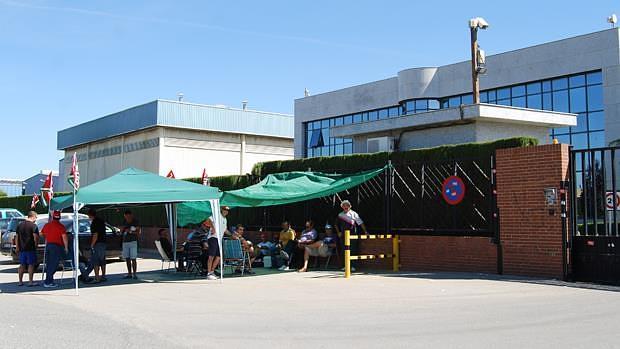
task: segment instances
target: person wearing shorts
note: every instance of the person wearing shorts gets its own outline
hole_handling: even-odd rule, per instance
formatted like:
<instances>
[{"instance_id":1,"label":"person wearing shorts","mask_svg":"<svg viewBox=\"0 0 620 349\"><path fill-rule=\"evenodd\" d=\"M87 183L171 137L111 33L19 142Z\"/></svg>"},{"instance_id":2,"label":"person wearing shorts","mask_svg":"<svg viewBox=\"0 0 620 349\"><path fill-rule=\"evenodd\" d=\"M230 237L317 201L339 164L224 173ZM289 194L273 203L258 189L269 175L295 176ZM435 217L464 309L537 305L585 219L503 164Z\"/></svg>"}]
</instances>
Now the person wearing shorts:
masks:
<instances>
[{"instance_id":1,"label":"person wearing shorts","mask_svg":"<svg viewBox=\"0 0 620 349\"><path fill-rule=\"evenodd\" d=\"M38 245L39 237L39 231L37 225L34 223L38 217L35 211L29 211L27 217L28 218L19 224L16 230L16 252L18 255L19 260L18 277L19 281L18 286L23 286L23 273L27 270L29 278L29 287L35 286L33 280L34 272L34 268L37 262L36 249Z\"/></svg>"},{"instance_id":2,"label":"person wearing shorts","mask_svg":"<svg viewBox=\"0 0 620 349\"><path fill-rule=\"evenodd\" d=\"M213 226L213 222L211 217L203 222L203 227L209 230L207 241L207 280L213 280L217 279L215 274L215 270L218 266L220 261L220 254L219 243L217 235Z\"/></svg>"},{"instance_id":3,"label":"person wearing shorts","mask_svg":"<svg viewBox=\"0 0 620 349\"><path fill-rule=\"evenodd\" d=\"M106 229L105 222L99 217L98 217L95 209L90 209L88 212L89 219L91 222L90 228L91 234L91 238L90 247L91 253L89 265L86 269L81 270L81 279L85 282L92 282L92 280L89 276L90 272L94 270L95 272L95 278L94 282L97 283L107 280L105 276L106 272Z\"/></svg>"},{"instance_id":4,"label":"person wearing shorts","mask_svg":"<svg viewBox=\"0 0 620 349\"><path fill-rule=\"evenodd\" d=\"M125 220L121 229L121 233L123 234L122 247L122 257L125 259L128 273L125 277L127 279L137 279L137 265L138 243L138 239L141 233L141 229L138 220L134 218L133 214L130 210L126 210L124 213Z\"/></svg>"}]
</instances>

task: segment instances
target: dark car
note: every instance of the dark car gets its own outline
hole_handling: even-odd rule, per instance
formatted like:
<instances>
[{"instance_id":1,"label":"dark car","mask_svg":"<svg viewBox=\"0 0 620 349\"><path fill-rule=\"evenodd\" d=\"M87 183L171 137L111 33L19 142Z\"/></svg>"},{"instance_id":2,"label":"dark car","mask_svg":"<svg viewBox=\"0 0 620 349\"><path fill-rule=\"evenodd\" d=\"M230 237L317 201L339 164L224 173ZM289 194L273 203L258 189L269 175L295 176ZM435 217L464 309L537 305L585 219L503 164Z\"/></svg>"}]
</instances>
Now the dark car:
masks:
<instances>
[{"instance_id":1,"label":"dark car","mask_svg":"<svg viewBox=\"0 0 620 349\"><path fill-rule=\"evenodd\" d=\"M0 220L0 238L7 230L9 222L10 222L11 218L3 218L1 219Z\"/></svg>"},{"instance_id":2,"label":"dark car","mask_svg":"<svg viewBox=\"0 0 620 349\"><path fill-rule=\"evenodd\" d=\"M8 225L7 232L1 237L0 251L3 255L10 256L14 262L18 262L18 257L15 251L15 232L18 224L25 220L25 217L12 218ZM80 259L81 262L86 262L90 255L90 243L91 239L90 226L90 222L87 215L80 214L78 218ZM118 229L110 225L106 224L107 245L106 254L106 259L116 258L120 258L122 254L122 238L118 231ZM70 253L73 253L73 214L63 214L60 221L65 227L69 237L69 245ZM42 262L43 258L45 242L44 238L41 236L37 250L38 263ZM41 231L43 227L48 221L48 216L41 215L35 222Z\"/></svg>"}]
</instances>

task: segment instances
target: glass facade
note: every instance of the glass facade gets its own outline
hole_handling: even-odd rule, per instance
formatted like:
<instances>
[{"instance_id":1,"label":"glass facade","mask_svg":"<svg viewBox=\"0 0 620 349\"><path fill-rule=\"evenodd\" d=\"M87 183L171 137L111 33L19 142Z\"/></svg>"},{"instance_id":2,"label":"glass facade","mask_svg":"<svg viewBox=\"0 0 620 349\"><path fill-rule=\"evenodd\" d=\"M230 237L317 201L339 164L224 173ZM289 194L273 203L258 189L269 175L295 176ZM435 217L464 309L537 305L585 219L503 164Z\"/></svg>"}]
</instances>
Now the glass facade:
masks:
<instances>
[{"instance_id":1,"label":"glass facade","mask_svg":"<svg viewBox=\"0 0 620 349\"><path fill-rule=\"evenodd\" d=\"M604 147L604 123L602 77L601 70L584 73L481 91L480 99L482 103L496 104L517 107L574 113L578 114L576 126L552 129L549 137L558 139L562 143L570 143L577 149ZM333 138L329 135L331 127L403 116L434 110L455 107L461 104L473 104L472 93L436 99L418 99L406 101L397 106L304 123L306 138L304 146L306 157L349 154L353 152L351 138Z\"/></svg>"}]
</instances>

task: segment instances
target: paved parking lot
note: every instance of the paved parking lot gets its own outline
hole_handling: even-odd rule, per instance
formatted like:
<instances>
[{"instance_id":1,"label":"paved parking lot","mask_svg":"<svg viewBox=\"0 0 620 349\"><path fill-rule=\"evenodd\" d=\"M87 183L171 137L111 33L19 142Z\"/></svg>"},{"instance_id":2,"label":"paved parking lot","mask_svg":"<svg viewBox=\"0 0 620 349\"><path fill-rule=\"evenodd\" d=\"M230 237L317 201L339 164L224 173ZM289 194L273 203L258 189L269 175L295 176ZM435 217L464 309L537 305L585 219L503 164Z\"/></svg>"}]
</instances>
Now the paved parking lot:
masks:
<instances>
[{"instance_id":1,"label":"paved parking lot","mask_svg":"<svg viewBox=\"0 0 620 349\"><path fill-rule=\"evenodd\" d=\"M140 280L122 281L123 262L109 265L110 280L106 283L82 288L79 297L74 296L67 279L63 289L52 290L17 287L15 266L2 257L0 261L0 347L27 348L31 347L154 348L208 347L222 345L228 348L333 347L354 346L358 348L386 347L409 348L447 347L456 348L533 348L568 347L572 348L619 347L620 288L566 285L542 280L513 280L475 274L358 274L346 281L339 272L279 273L225 279L223 283L190 278L174 273L163 275L158 271L160 264L154 260L139 260Z\"/></svg>"}]
</instances>

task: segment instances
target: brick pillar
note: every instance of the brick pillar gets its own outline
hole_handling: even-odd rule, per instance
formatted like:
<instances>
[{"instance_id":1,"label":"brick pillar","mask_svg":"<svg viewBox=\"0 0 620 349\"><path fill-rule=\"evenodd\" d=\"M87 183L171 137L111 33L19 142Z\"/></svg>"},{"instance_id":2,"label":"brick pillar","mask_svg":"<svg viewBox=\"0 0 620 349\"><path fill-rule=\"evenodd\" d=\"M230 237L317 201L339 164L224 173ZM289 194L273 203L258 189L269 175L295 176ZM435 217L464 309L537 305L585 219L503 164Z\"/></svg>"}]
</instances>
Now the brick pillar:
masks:
<instances>
[{"instance_id":1,"label":"brick pillar","mask_svg":"<svg viewBox=\"0 0 620 349\"><path fill-rule=\"evenodd\" d=\"M500 212L500 233L503 252L503 269L506 274L563 278L562 240L562 221L560 213L559 190L561 181L567 180L569 173L569 147L563 143L530 147L503 149L496 151L497 185L497 202ZM547 206L544 193L544 188L557 188L558 198L555 205Z\"/></svg>"}]
</instances>

